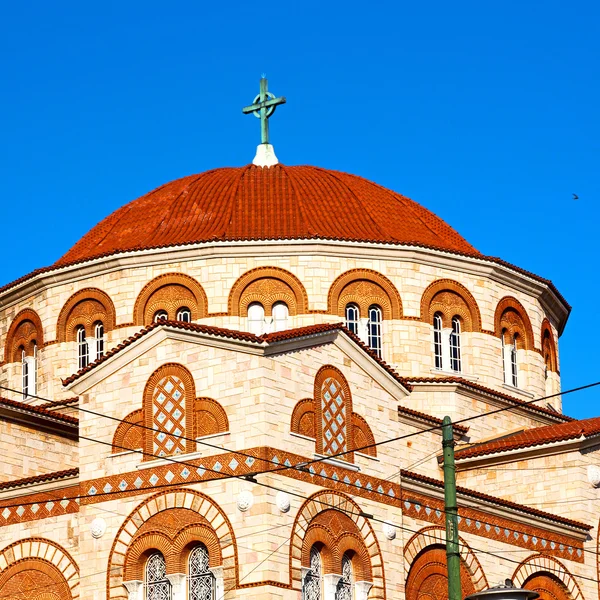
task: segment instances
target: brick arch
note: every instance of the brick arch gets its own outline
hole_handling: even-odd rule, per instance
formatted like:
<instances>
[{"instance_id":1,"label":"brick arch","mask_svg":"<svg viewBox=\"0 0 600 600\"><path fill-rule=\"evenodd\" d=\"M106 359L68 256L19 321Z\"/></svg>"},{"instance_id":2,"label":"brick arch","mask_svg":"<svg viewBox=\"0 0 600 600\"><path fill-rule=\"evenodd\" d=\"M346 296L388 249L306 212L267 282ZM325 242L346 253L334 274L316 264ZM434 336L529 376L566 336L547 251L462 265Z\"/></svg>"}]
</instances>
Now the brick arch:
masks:
<instances>
[{"instance_id":1,"label":"brick arch","mask_svg":"<svg viewBox=\"0 0 600 600\"><path fill-rule=\"evenodd\" d=\"M153 279L143 287L134 304L133 321L135 325L148 325L152 323L154 315L158 309L166 310L169 319L175 320L177 311L181 308L186 307L190 309L192 322L205 317L208 313L208 301L205 291L198 281L192 277L181 273L166 273Z\"/></svg>"},{"instance_id":2,"label":"brick arch","mask_svg":"<svg viewBox=\"0 0 600 600\"><path fill-rule=\"evenodd\" d=\"M358 304L362 318L368 316L368 308L373 304L379 305L382 309L384 319L401 319L403 315L403 308L400 295L392 282L387 278L376 271L368 269L352 269L338 276L331 286L328 295L328 313L344 317L346 305L350 303Z\"/></svg>"},{"instance_id":3,"label":"brick arch","mask_svg":"<svg viewBox=\"0 0 600 600\"><path fill-rule=\"evenodd\" d=\"M583 595L580 588L575 579L563 563L556 559L542 554L536 554L525 559L516 569L512 577L514 584L518 587L526 587L526 583L534 584L541 596L541 600L583 600Z\"/></svg>"},{"instance_id":4,"label":"brick arch","mask_svg":"<svg viewBox=\"0 0 600 600\"><path fill-rule=\"evenodd\" d=\"M296 276L286 270L276 267L258 267L248 271L239 277L230 290L228 302L228 315L246 317L249 305L253 302L260 302L264 307L266 317L271 315L273 305L280 300L287 304L290 316L308 313L308 297L304 286Z\"/></svg>"},{"instance_id":5,"label":"brick arch","mask_svg":"<svg viewBox=\"0 0 600 600\"><path fill-rule=\"evenodd\" d=\"M102 321L105 333L115 328L116 316L114 305L110 297L103 291L97 288L86 288L74 293L66 302L58 315L56 337L58 343L76 341L76 328L81 325L85 327L87 336L93 337L92 329L95 322Z\"/></svg>"},{"instance_id":6,"label":"brick arch","mask_svg":"<svg viewBox=\"0 0 600 600\"><path fill-rule=\"evenodd\" d=\"M315 415L314 402L312 398L308 398L299 401L295 406L292 412L290 430L295 433L314 439L316 438L315 425Z\"/></svg>"},{"instance_id":7,"label":"brick arch","mask_svg":"<svg viewBox=\"0 0 600 600\"><path fill-rule=\"evenodd\" d=\"M43 346L44 341L43 334L43 329L40 317L34 310L28 308L19 312L12 321L7 334L4 351L4 362L7 363L21 361L21 354L19 350L22 346L27 356L33 355L33 351L34 341L37 345L38 349Z\"/></svg>"},{"instance_id":8,"label":"brick arch","mask_svg":"<svg viewBox=\"0 0 600 600\"><path fill-rule=\"evenodd\" d=\"M506 296L500 300L496 308L494 320L495 328L495 337L502 338L502 331L506 329L507 335L511 338L504 341L512 343L512 339L515 334L518 334L517 343L519 349L534 350L534 342L533 331L529 317L523 305L514 297Z\"/></svg>"},{"instance_id":9,"label":"brick arch","mask_svg":"<svg viewBox=\"0 0 600 600\"><path fill-rule=\"evenodd\" d=\"M441 312L444 327L451 327L453 316L459 316L464 331L481 331L481 317L479 308L474 297L468 289L459 282L449 279L443 279L432 282L425 290L421 298L420 313L420 320L433 325L434 313Z\"/></svg>"},{"instance_id":10,"label":"brick arch","mask_svg":"<svg viewBox=\"0 0 600 600\"><path fill-rule=\"evenodd\" d=\"M545 364L549 371L558 372L558 360L556 346L551 326L548 319L544 318L541 328L541 344L542 354Z\"/></svg>"},{"instance_id":11,"label":"brick arch","mask_svg":"<svg viewBox=\"0 0 600 600\"><path fill-rule=\"evenodd\" d=\"M193 437L195 438L229 431L229 423L227 415L221 404L214 399L201 397L194 400L194 428Z\"/></svg>"},{"instance_id":12,"label":"brick arch","mask_svg":"<svg viewBox=\"0 0 600 600\"><path fill-rule=\"evenodd\" d=\"M336 560L341 563L342 549L351 550L357 553L361 552L364 573L370 568L371 581L373 586L369 594L369 600L384 600L386 596L385 576L383 559L378 541L371 524L355 501L345 494L331 490L321 490L310 496L301 506L294 521L290 541L289 569L290 573L290 587L298 589L301 584L302 566L308 566L306 552L307 545L309 553L311 545L305 544L304 539L309 531L327 531L328 536L323 536L325 540L336 539L335 530L331 521L334 515L341 515L340 526L352 522L351 534L360 538L355 542L343 541L346 537L343 529L337 537L338 546L331 551L331 567L335 568ZM315 542L321 542L317 535L311 533ZM325 515L319 519L320 513ZM325 570L329 567L324 565Z\"/></svg>"},{"instance_id":13,"label":"brick arch","mask_svg":"<svg viewBox=\"0 0 600 600\"><path fill-rule=\"evenodd\" d=\"M198 540L206 545L209 551L219 555L223 569L225 589L236 589L239 584L239 570L236 540L232 525L224 511L208 496L200 492L186 488L179 488L155 494L138 505L125 520L116 535L108 557L106 584L106 600L127 600L128 595L123 582L128 580L124 577L125 571L130 576L135 576L137 566L126 564L126 557L130 547L138 538L148 537L155 533L177 540L176 545L170 548L169 555L173 554L194 541L194 526L203 531L210 526L213 536ZM169 569L178 569L177 561L164 555ZM179 529L180 516L185 514L185 522ZM176 516L172 514L174 510L179 511Z\"/></svg>"},{"instance_id":14,"label":"brick arch","mask_svg":"<svg viewBox=\"0 0 600 600\"><path fill-rule=\"evenodd\" d=\"M8 565L0 574L0 596L26 600L44 600L44 594L51 599L57 598L61 600L78 600L79 570L74 560L68 552L56 543L43 538L28 538L13 543L3 549L0 554L0 561ZM34 593L35 588L43 588L38 595ZM32 589L22 588L28 585L32 585ZM21 557L15 561L16 556ZM24 592L22 596L19 592Z\"/></svg>"},{"instance_id":15,"label":"brick arch","mask_svg":"<svg viewBox=\"0 0 600 600\"><path fill-rule=\"evenodd\" d=\"M345 447L346 453L340 459L352 462L354 458L352 450L354 446L352 419L352 395L346 378L339 369L331 365L323 365L316 374L314 382L314 398L316 433L316 451L320 454L337 454L345 450L334 448L331 441L324 442L325 434L323 427L323 423L325 416L323 410L323 402L336 413L338 409L335 404L335 397L327 401L323 393L324 386L329 379L336 380L338 393L344 397L343 401L346 436ZM340 446L339 442L335 439L335 445Z\"/></svg>"},{"instance_id":16,"label":"brick arch","mask_svg":"<svg viewBox=\"0 0 600 600\"><path fill-rule=\"evenodd\" d=\"M112 453L114 454L122 452L126 449L135 450L144 448L144 429L139 426L144 424L144 415L142 409L137 409L127 415L117 427L112 442Z\"/></svg>"},{"instance_id":17,"label":"brick arch","mask_svg":"<svg viewBox=\"0 0 600 600\"><path fill-rule=\"evenodd\" d=\"M144 428L144 459L149 460L166 448L169 440L174 444L175 451L166 450L167 455L183 452L195 452L194 429L194 411L195 385L193 377L189 370L179 363L166 363L154 371L147 381L143 394ZM168 441L156 441L153 429L160 432L162 427L160 422L155 423L154 404L156 400L156 392L162 381L171 381L173 377L181 381L185 392L183 401L178 403L184 410L185 426L183 434L177 435L167 435ZM158 444L159 448L154 448Z\"/></svg>"},{"instance_id":18,"label":"brick arch","mask_svg":"<svg viewBox=\"0 0 600 600\"><path fill-rule=\"evenodd\" d=\"M353 443L355 448L362 448L359 452L373 457L377 457L377 449L372 431L366 420L361 416L356 413L352 413ZM371 446L367 448L364 448L366 446Z\"/></svg>"},{"instance_id":19,"label":"brick arch","mask_svg":"<svg viewBox=\"0 0 600 600\"><path fill-rule=\"evenodd\" d=\"M406 571L408 576L417 557L421 555L429 549L440 547L445 548L446 540L445 529L435 526L430 526L421 529L410 538L405 545L404 550L404 562ZM459 549L461 560L461 564L466 570L469 580L472 584L475 591L480 591L489 587L487 579L480 563L476 556L464 539L459 536ZM463 592L463 597L467 594Z\"/></svg>"}]
</instances>

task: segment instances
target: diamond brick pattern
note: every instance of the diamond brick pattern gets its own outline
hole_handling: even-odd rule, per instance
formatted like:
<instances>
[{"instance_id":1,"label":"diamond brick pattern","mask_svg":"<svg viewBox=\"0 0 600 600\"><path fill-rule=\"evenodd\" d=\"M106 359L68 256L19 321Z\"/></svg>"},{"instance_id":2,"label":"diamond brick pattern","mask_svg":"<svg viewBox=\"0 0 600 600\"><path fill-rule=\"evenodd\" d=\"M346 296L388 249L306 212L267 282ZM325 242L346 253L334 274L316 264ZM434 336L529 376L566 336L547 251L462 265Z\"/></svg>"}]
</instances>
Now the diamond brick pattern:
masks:
<instances>
[{"instance_id":1,"label":"diamond brick pattern","mask_svg":"<svg viewBox=\"0 0 600 600\"><path fill-rule=\"evenodd\" d=\"M346 424L347 426L345 397L342 384L333 377L330 377L324 380L321 389L322 406L323 450L323 454L336 454L347 450Z\"/></svg>"},{"instance_id":2,"label":"diamond brick pattern","mask_svg":"<svg viewBox=\"0 0 600 600\"><path fill-rule=\"evenodd\" d=\"M185 441L180 438L186 434L185 403L185 391L183 383L178 377L171 375L159 381L153 393L153 427L156 432L154 436L153 453L158 456L166 456L186 453Z\"/></svg>"}]
</instances>

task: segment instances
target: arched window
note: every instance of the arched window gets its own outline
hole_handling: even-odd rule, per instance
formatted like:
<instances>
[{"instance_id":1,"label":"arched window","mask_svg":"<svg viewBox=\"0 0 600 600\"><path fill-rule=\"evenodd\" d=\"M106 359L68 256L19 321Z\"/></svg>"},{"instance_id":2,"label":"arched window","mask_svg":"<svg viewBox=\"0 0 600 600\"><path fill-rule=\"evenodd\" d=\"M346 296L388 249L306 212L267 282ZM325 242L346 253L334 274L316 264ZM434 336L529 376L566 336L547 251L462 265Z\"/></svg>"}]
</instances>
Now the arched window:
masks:
<instances>
[{"instance_id":1,"label":"arched window","mask_svg":"<svg viewBox=\"0 0 600 600\"><path fill-rule=\"evenodd\" d=\"M29 395L29 364L23 347L21 347L22 367L22 386L23 396L26 397Z\"/></svg>"},{"instance_id":2,"label":"arched window","mask_svg":"<svg viewBox=\"0 0 600 600\"><path fill-rule=\"evenodd\" d=\"M205 544L200 544L193 549L190 553L188 562L189 584L188 588L189 590L188 600L214 600L215 584L214 576L209 568L209 554Z\"/></svg>"},{"instance_id":3,"label":"arched window","mask_svg":"<svg viewBox=\"0 0 600 600\"><path fill-rule=\"evenodd\" d=\"M89 351L88 344L86 338L86 334L84 326L79 326L76 330L76 335L78 350L78 368L81 369L87 367L89 363Z\"/></svg>"},{"instance_id":4,"label":"arched window","mask_svg":"<svg viewBox=\"0 0 600 600\"><path fill-rule=\"evenodd\" d=\"M96 343L96 358L100 358L104 355L105 349L104 330L104 326L102 322L97 322L95 325L94 332Z\"/></svg>"},{"instance_id":5,"label":"arched window","mask_svg":"<svg viewBox=\"0 0 600 600\"><path fill-rule=\"evenodd\" d=\"M190 309L186 307L182 307L177 311L176 315L176 319L179 321L187 322L187 323L191 322L191 313Z\"/></svg>"},{"instance_id":6,"label":"arched window","mask_svg":"<svg viewBox=\"0 0 600 600\"><path fill-rule=\"evenodd\" d=\"M353 596L353 581L352 564L350 555L346 552L342 558L342 576L336 587L335 600L352 600Z\"/></svg>"},{"instance_id":7,"label":"arched window","mask_svg":"<svg viewBox=\"0 0 600 600\"><path fill-rule=\"evenodd\" d=\"M273 331L277 332L287 329L288 318L289 314L289 310L287 304L282 302L278 302L273 305L272 311L273 321Z\"/></svg>"},{"instance_id":8,"label":"arched window","mask_svg":"<svg viewBox=\"0 0 600 600\"><path fill-rule=\"evenodd\" d=\"M461 372L461 356L460 339L461 327L460 320L456 315L452 319L452 330L450 334L450 363L452 371Z\"/></svg>"},{"instance_id":9,"label":"arched window","mask_svg":"<svg viewBox=\"0 0 600 600\"><path fill-rule=\"evenodd\" d=\"M249 332L258 335L262 335L264 332L265 319L264 318L265 313L264 308L261 303L251 303L248 308L248 326Z\"/></svg>"},{"instance_id":10,"label":"arched window","mask_svg":"<svg viewBox=\"0 0 600 600\"><path fill-rule=\"evenodd\" d=\"M306 573L303 584L302 595L303 600L322 600L321 572L322 574L321 555L317 546L315 544L310 551L310 570Z\"/></svg>"},{"instance_id":11,"label":"arched window","mask_svg":"<svg viewBox=\"0 0 600 600\"><path fill-rule=\"evenodd\" d=\"M510 356L511 362L511 374L512 380L511 382L514 387L518 387L518 376L517 353L517 344L518 336L515 334L513 338L513 344L511 348Z\"/></svg>"},{"instance_id":12,"label":"arched window","mask_svg":"<svg viewBox=\"0 0 600 600\"><path fill-rule=\"evenodd\" d=\"M166 576L166 565L165 560L162 554L158 552L151 555L147 560L145 573L146 595L146 600L171 600L171 585Z\"/></svg>"},{"instance_id":13,"label":"arched window","mask_svg":"<svg viewBox=\"0 0 600 600\"><path fill-rule=\"evenodd\" d=\"M156 322L168 319L168 315L167 311L163 310L159 310L154 314L153 321Z\"/></svg>"},{"instance_id":14,"label":"arched window","mask_svg":"<svg viewBox=\"0 0 600 600\"><path fill-rule=\"evenodd\" d=\"M380 307L376 305L371 305L369 308L368 337L368 345L381 359L382 353L382 335L381 331L382 315L382 311Z\"/></svg>"},{"instance_id":15,"label":"arched window","mask_svg":"<svg viewBox=\"0 0 600 600\"><path fill-rule=\"evenodd\" d=\"M435 358L435 368L440 370L443 368L442 349L442 316L440 312L434 314L433 325L434 356Z\"/></svg>"},{"instance_id":16,"label":"arched window","mask_svg":"<svg viewBox=\"0 0 600 600\"><path fill-rule=\"evenodd\" d=\"M345 312L346 326L350 331L356 335L358 335L359 327L359 307L355 304L351 303L351 304L346 305Z\"/></svg>"}]
</instances>

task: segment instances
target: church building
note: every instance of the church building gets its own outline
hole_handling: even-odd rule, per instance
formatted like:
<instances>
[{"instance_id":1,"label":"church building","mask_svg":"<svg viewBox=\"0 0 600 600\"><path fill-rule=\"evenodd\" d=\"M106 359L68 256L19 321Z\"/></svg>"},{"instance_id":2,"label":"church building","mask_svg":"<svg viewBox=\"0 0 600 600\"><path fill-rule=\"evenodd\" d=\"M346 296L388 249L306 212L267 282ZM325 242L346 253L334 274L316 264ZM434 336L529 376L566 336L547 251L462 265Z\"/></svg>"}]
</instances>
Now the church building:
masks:
<instances>
[{"instance_id":1,"label":"church building","mask_svg":"<svg viewBox=\"0 0 600 600\"><path fill-rule=\"evenodd\" d=\"M105 217L57 261L0 288L0 452L0 600L444 600L447 596L441 426L444 415L452 417L456 456L462 595L466 596L506 580L538 592L543 600L599 600L600 419L575 420L562 413L558 343L571 309L552 282L500 259L482 255L452 227L417 202L356 175L310 166L280 164L268 139L268 117L283 100L270 94L263 79L259 96L245 111L261 117L262 139L252 165L214 169L164 184Z\"/></svg>"}]
</instances>

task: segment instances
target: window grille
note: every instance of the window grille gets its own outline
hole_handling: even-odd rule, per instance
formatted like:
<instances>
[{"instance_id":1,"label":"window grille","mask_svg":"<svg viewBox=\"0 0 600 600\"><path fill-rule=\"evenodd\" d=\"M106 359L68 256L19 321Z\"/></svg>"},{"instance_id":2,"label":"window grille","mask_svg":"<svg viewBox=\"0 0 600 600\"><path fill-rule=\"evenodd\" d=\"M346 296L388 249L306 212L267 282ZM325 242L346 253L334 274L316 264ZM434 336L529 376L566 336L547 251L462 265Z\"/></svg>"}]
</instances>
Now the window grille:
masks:
<instances>
[{"instance_id":1,"label":"window grille","mask_svg":"<svg viewBox=\"0 0 600 600\"><path fill-rule=\"evenodd\" d=\"M359 319L359 309L357 305L353 304L348 304L345 310L346 326L350 331L356 335L358 335Z\"/></svg>"},{"instance_id":2,"label":"window grille","mask_svg":"<svg viewBox=\"0 0 600 600\"><path fill-rule=\"evenodd\" d=\"M104 328L102 322L98 322L95 326L96 351L96 358L101 358L104 354L105 349L104 334Z\"/></svg>"},{"instance_id":3,"label":"window grille","mask_svg":"<svg viewBox=\"0 0 600 600\"><path fill-rule=\"evenodd\" d=\"M150 556L146 565L146 600L171 600L172 596L171 591L171 585L166 576L166 566L164 556L159 553L155 553Z\"/></svg>"},{"instance_id":4,"label":"window grille","mask_svg":"<svg viewBox=\"0 0 600 600\"><path fill-rule=\"evenodd\" d=\"M174 375L170 375L159 381L153 391L152 414L152 425L154 430L153 443L153 454L159 457L185 453L186 449L185 440L181 437L186 435L185 392L183 381Z\"/></svg>"},{"instance_id":5,"label":"window grille","mask_svg":"<svg viewBox=\"0 0 600 600\"><path fill-rule=\"evenodd\" d=\"M382 311L380 307L373 304L369 309L368 338L368 345L381 359L382 353L382 335L381 331L382 315Z\"/></svg>"},{"instance_id":6,"label":"window grille","mask_svg":"<svg viewBox=\"0 0 600 600\"><path fill-rule=\"evenodd\" d=\"M310 570L306 573L303 584L303 592L302 596L303 600L322 600L321 583L321 558L319 549L315 546L312 546L310 553Z\"/></svg>"},{"instance_id":7,"label":"window grille","mask_svg":"<svg viewBox=\"0 0 600 600\"><path fill-rule=\"evenodd\" d=\"M87 367L89 363L89 350L88 345L86 339L86 334L84 326L79 326L76 331L77 331L78 357L78 364L80 369Z\"/></svg>"},{"instance_id":8,"label":"window grille","mask_svg":"<svg viewBox=\"0 0 600 600\"><path fill-rule=\"evenodd\" d=\"M511 357L511 368L512 384L514 387L518 387L518 375L517 352L517 343L518 337L516 334L513 339L513 346L512 344L510 359Z\"/></svg>"},{"instance_id":9,"label":"window grille","mask_svg":"<svg viewBox=\"0 0 600 600\"><path fill-rule=\"evenodd\" d=\"M273 305L272 311L274 330L276 332L285 330L287 327L289 312L288 306L284 302L279 302Z\"/></svg>"},{"instance_id":10,"label":"window grille","mask_svg":"<svg viewBox=\"0 0 600 600\"><path fill-rule=\"evenodd\" d=\"M343 386L341 382L332 377L329 377L322 382L321 391L322 423L323 435L323 454L336 454L347 451L347 421L346 400Z\"/></svg>"},{"instance_id":11,"label":"window grille","mask_svg":"<svg viewBox=\"0 0 600 600\"><path fill-rule=\"evenodd\" d=\"M352 600L353 597L352 590L353 579L352 574L352 565L350 556L346 553L342 556L342 577L339 581L336 587L335 600Z\"/></svg>"},{"instance_id":12,"label":"window grille","mask_svg":"<svg viewBox=\"0 0 600 600\"><path fill-rule=\"evenodd\" d=\"M168 320L168 315L167 311L163 310L160 310L156 312L154 316L153 321L156 322L163 320Z\"/></svg>"},{"instance_id":13,"label":"window grille","mask_svg":"<svg viewBox=\"0 0 600 600\"><path fill-rule=\"evenodd\" d=\"M460 338L461 330L459 318L455 316L452 320L452 331L450 334L450 357L451 369L457 372L461 372L461 357Z\"/></svg>"},{"instance_id":14,"label":"window grille","mask_svg":"<svg viewBox=\"0 0 600 600\"><path fill-rule=\"evenodd\" d=\"M182 307L177 311L176 318L179 321L181 321L189 323L191 322L191 313L190 309L186 307Z\"/></svg>"},{"instance_id":15,"label":"window grille","mask_svg":"<svg viewBox=\"0 0 600 600\"><path fill-rule=\"evenodd\" d=\"M214 577L212 573L209 569L209 554L205 545L201 544L193 549L189 556L189 600L214 600L215 588Z\"/></svg>"},{"instance_id":16,"label":"window grille","mask_svg":"<svg viewBox=\"0 0 600 600\"><path fill-rule=\"evenodd\" d=\"M262 335L264 332L264 326L265 322L264 317L264 307L259 303L251 303L248 308L248 328L250 332L256 335Z\"/></svg>"},{"instance_id":17,"label":"window grille","mask_svg":"<svg viewBox=\"0 0 600 600\"><path fill-rule=\"evenodd\" d=\"M435 362L435 368L440 370L443 368L442 349L442 317L440 313L435 313L433 321L434 352Z\"/></svg>"}]
</instances>

